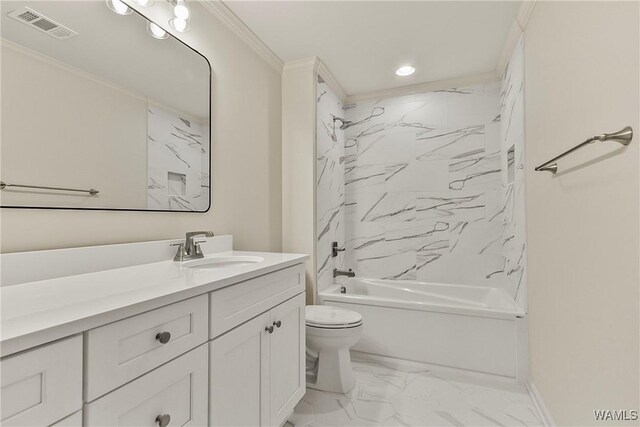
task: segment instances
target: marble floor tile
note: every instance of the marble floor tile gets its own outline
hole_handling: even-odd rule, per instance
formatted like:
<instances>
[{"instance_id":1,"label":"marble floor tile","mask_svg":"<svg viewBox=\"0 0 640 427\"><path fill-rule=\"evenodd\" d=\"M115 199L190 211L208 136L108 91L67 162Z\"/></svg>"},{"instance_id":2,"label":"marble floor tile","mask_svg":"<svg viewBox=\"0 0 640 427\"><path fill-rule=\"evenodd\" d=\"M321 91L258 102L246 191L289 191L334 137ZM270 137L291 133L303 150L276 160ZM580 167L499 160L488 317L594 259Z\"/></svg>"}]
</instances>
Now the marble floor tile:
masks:
<instances>
[{"instance_id":1,"label":"marble floor tile","mask_svg":"<svg viewBox=\"0 0 640 427\"><path fill-rule=\"evenodd\" d=\"M542 426L541 418L524 386L487 380L460 373L438 372L420 368L405 367L401 364L393 364L394 368L381 363L357 359L353 363L356 386L346 395L308 389L303 399L296 407L293 414L285 425L289 427L359 426L363 427L377 426Z\"/></svg>"}]
</instances>

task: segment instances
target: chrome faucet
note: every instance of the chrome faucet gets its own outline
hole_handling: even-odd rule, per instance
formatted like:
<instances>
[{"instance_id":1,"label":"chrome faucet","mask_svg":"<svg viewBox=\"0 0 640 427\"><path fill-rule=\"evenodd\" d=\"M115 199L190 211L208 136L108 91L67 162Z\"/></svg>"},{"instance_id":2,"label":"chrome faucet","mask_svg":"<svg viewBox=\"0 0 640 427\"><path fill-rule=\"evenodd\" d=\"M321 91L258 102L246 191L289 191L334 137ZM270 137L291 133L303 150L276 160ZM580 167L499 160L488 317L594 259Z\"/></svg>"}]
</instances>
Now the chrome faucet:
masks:
<instances>
[{"instance_id":1,"label":"chrome faucet","mask_svg":"<svg viewBox=\"0 0 640 427\"><path fill-rule=\"evenodd\" d=\"M335 278L339 276L355 277L355 273L350 269L347 271L338 270L337 268L334 268L333 273L333 277Z\"/></svg>"},{"instance_id":2,"label":"chrome faucet","mask_svg":"<svg viewBox=\"0 0 640 427\"><path fill-rule=\"evenodd\" d=\"M202 236L207 237L213 237L214 233L210 231L196 231L194 232L187 232L184 243L173 244L170 246L178 246L177 254L174 257L174 261L182 262L187 260L203 258L204 256L200 247L199 244L205 241L195 241L194 237Z\"/></svg>"}]
</instances>

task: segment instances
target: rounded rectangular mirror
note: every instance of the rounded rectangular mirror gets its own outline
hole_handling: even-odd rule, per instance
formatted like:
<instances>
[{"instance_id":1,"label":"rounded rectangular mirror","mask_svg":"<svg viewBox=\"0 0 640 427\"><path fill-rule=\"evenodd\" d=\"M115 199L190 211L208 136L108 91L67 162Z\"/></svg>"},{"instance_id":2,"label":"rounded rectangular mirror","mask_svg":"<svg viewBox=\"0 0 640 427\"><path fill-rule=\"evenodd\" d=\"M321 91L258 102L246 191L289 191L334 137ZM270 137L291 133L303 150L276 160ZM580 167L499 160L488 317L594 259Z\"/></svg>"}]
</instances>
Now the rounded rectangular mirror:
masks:
<instances>
[{"instance_id":1,"label":"rounded rectangular mirror","mask_svg":"<svg viewBox=\"0 0 640 427\"><path fill-rule=\"evenodd\" d=\"M1 81L2 85L0 167L1 207L173 211L206 212L210 205L210 97L211 68L206 58L130 8L124 15L116 14L105 1L1 1Z\"/></svg>"}]
</instances>

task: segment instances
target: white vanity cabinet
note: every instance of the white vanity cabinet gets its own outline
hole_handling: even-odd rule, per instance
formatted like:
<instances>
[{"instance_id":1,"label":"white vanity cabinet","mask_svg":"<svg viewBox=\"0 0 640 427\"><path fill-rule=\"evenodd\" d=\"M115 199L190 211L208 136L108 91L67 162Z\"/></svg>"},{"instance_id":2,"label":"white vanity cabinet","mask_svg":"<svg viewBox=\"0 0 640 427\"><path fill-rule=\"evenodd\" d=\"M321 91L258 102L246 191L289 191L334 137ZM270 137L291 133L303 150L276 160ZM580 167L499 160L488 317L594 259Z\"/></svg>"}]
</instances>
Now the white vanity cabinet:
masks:
<instances>
[{"instance_id":1,"label":"white vanity cabinet","mask_svg":"<svg viewBox=\"0 0 640 427\"><path fill-rule=\"evenodd\" d=\"M210 342L210 385L209 408L211 426L279 426L285 421L305 392L304 313L305 296L303 292L270 310L235 328Z\"/></svg>"},{"instance_id":2,"label":"white vanity cabinet","mask_svg":"<svg viewBox=\"0 0 640 427\"><path fill-rule=\"evenodd\" d=\"M0 408L0 423L4 426L49 426L82 409L82 337L78 335L4 358L0 364L1 373Z\"/></svg>"},{"instance_id":3,"label":"white vanity cabinet","mask_svg":"<svg viewBox=\"0 0 640 427\"><path fill-rule=\"evenodd\" d=\"M46 333L40 342L31 337L30 345L20 348L19 334L12 343L16 349L1 359L0 424L8 426L161 426L281 426L305 393L305 280L304 255L260 253L269 267L259 271L247 270L193 271L171 262L152 267L141 265L144 277L136 282L136 267L116 273L97 273L92 290L85 289L84 275L68 278L66 291L73 290L68 296L56 296L55 283L15 285L2 294L18 300L16 294L23 292L21 312L30 306L28 297L38 295L41 306L61 300L55 320L66 317L65 298L81 301L81 311L71 313L62 333L56 336ZM155 269L163 269L175 282L173 293L166 293L168 286L159 275L157 280L166 285L148 300L138 299L136 307L130 302L131 286L141 283L138 292L156 293L153 288ZM93 292L108 293L112 288L124 302L120 306L126 314L107 308L114 300L97 301L93 317L78 317L91 310L85 307ZM41 298L49 291L50 299ZM121 282L110 282L110 276Z\"/></svg>"}]
</instances>

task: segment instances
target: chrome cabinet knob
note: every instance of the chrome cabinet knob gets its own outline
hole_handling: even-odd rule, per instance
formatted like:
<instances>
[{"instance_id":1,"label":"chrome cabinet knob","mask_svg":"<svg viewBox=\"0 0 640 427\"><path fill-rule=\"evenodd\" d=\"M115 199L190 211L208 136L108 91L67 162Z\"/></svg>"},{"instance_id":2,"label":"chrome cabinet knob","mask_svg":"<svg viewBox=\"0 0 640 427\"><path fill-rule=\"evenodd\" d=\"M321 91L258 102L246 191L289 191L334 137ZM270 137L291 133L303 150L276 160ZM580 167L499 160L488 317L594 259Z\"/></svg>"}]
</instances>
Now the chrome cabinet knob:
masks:
<instances>
[{"instance_id":1,"label":"chrome cabinet knob","mask_svg":"<svg viewBox=\"0 0 640 427\"><path fill-rule=\"evenodd\" d=\"M265 331L269 333L269 334L273 333L274 329L274 327L272 326L267 326L266 328L265 326Z\"/></svg>"},{"instance_id":2,"label":"chrome cabinet knob","mask_svg":"<svg viewBox=\"0 0 640 427\"><path fill-rule=\"evenodd\" d=\"M278 328L280 328L282 323L279 319L278 321L272 322L274 323L272 324Z\"/></svg>"},{"instance_id":3,"label":"chrome cabinet knob","mask_svg":"<svg viewBox=\"0 0 640 427\"><path fill-rule=\"evenodd\" d=\"M165 331L157 334L155 338L156 338L157 342L158 340L161 344L165 344L169 342L171 338L171 333L167 331Z\"/></svg>"},{"instance_id":4,"label":"chrome cabinet knob","mask_svg":"<svg viewBox=\"0 0 640 427\"><path fill-rule=\"evenodd\" d=\"M161 414L163 415L158 415L155 420L156 423L161 427L165 427L168 425L169 425L171 418L169 414Z\"/></svg>"}]
</instances>

